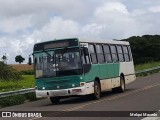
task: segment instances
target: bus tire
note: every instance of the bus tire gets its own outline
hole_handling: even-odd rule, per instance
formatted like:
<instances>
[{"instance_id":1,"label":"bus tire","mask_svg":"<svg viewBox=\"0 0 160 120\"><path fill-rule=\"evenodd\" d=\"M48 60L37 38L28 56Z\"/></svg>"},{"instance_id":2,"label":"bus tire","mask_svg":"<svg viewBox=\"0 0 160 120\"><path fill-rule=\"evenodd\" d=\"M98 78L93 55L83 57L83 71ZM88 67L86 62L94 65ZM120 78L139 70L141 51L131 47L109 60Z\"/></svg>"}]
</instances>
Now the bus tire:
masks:
<instances>
[{"instance_id":1,"label":"bus tire","mask_svg":"<svg viewBox=\"0 0 160 120\"><path fill-rule=\"evenodd\" d=\"M117 88L117 91L120 92L124 92L125 90L125 80L123 76L120 76L120 87Z\"/></svg>"},{"instance_id":2,"label":"bus tire","mask_svg":"<svg viewBox=\"0 0 160 120\"><path fill-rule=\"evenodd\" d=\"M115 93L120 93L125 91L125 80L123 76L120 76L120 86L115 88L112 88L112 92Z\"/></svg>"},{"instance_id":3,"label":"bus tire","mask_svg":"<svg viewBox=\"0 0 160 120\"><path fill-rule=\"evenodd\" d=\"M60 102L60 98L56 97L50 97L51 102L54 104L58 104Z\"/></svg>"},{"instance_id":4,"label":"bus tire","mask_svg":"<svg viewBox=\"0 0 160 120\"><path fill-rule=\"evenodd\" d=\"M99 85L98 81L94 81L94 94L93 95L94 99L99 99L101 95L100 83Z\"/></svg>"}]
</instances>

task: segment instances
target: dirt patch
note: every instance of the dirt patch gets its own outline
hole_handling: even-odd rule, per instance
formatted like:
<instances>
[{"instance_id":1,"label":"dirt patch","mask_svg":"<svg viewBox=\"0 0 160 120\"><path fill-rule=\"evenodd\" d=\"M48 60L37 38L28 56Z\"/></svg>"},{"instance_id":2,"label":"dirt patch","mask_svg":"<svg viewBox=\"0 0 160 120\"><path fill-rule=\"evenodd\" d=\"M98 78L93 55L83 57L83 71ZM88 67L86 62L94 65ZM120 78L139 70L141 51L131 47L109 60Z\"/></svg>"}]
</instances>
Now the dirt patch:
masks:
<instances>
[{"instance_id":1,"label":"dirt patch","mask_svg":"<svg viewBox=\"0 0 160 120\"><path fill-rule=\"evenodd\" d=\"M12 64L9 66L13 66L11 67L15 69L18 71L22 71L33 70L33 65L23 64Z\"/></svg>"}]
</instances>

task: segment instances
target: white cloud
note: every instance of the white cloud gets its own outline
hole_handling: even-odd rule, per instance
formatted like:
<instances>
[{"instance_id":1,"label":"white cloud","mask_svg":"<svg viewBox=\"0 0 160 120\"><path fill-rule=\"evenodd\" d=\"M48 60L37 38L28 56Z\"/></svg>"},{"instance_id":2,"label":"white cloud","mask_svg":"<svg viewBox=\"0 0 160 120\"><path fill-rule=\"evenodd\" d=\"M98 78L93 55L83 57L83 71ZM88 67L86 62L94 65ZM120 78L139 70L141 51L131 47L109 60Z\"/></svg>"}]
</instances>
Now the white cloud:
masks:
<instances>
[{"instance_id":1,"label":"white cloud","mask_svg":"<svg viewBox=\"0 0 160 120\"><path fill-rule=\"evenodd\" d=\"M81 33L82 31L82 36L86 38L100 38L101 31L102 33L103 31L104 30L106 26L105 25L101 25L96 23L92 23L92 24L87 25L83 27Z\"/></svg>"},{"instance_id":2,"label":"white cloud","mask_svg":"<svg viewBox=\"0 0 160 120\"><path fill-rule=\"evenodd\" d=\"M21 31L26 29L30 27L31 25L30 21L31 17L32 16L18 16L20 17L15 17L7 19L4 19L0 21L0 32L11 33L12 34L18 31Z\"/></svg>"},{"instance_id":3,"label":"white cloud","mask_svg":"<svg viewBox=\"0 0 160 120\"><path fill-rule=\"evenodd\" d=\"M109 2L105 3L106 4L98 8L97 9L95 14L98 15L104 15L106 13L107 15L107 12L113 12L114 11L116 13L127 15L129 14L127 9L125 5L119 2L110 2L108 3Z\"/></svg>"},{"instance_id":4,"label":"white cloud","mask_svg":"<svg viewBox=\"0 0 160 120\"><path fill-rule=\"evenodd\" d=\"M149 10L150 11L154 13L160 13L160 5L158 6L150 7Z\"/></svg>"},{"instance_id":5,"label":"white cloud","mask_svg":"<svg viewBox=\"0 0 160 120\"><path fill-rule=\"evenodd\" d=\"M102 6L97 8L95 12L95 20L98 24L102 24L102 22L104 26L106 26L104 30L103 28L102 34L99 35L104 37L102 38L107 38L111 39L115 38L121 39L127 37L128 37L137 33L139 31L135 31L137 30L137 24L133 17L132 18L132 14L130 13L125 5L119 2L108 2Z\"/></svg>"},{"instance_id":6,"label":"white cloud","mask_svg":"<svg viewBox=\"0 0 160 120\"><path fill-rule=\"evenodd\" d=\"M155 3L148 0L135 1L121 0L114 0L110 1L102 0L99 1L95 0L33 0L24 0L26 1L18 0L0 0L0 57L5 53L7 53L9 62L14 64L14 59L16 55L21 54L27 59L28 55L32 53L33 47L35 43L43 41L52 40L56 38L81 37L89 38L108 39L121 39L129 37L134 35L153 34L158 34L160 31L158 26L160 26L160 22L157 20L160 19L159 13L160 11L160 4L159 0L155 0Z\"/></svg>"},{"instance_id":7,"label":"white cloud","mask_svg":"<svg viewBox=\"0 0 160 120\"><path fill-rule=\"evenodd\" d=\"M35 30L32 35L32 37L36 38L34 39L39 39L44 41L45 40L49 40L57 38L73 37L76 37L77 36L79 31L79 27L80 27L78 23L72 20L64 19L60 17L55 17L51 19L50 18L50 22L46 24L43 28L39 30Z\"/></svg>"}]
</instances>

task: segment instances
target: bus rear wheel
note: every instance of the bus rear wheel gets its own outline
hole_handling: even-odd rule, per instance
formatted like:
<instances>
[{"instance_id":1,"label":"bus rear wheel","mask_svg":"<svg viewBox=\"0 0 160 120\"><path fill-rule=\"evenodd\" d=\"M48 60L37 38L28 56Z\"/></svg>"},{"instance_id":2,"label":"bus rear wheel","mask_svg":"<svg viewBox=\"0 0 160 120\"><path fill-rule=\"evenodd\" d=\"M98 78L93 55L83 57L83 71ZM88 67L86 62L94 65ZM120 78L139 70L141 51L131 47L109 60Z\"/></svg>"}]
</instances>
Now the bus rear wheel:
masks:
<instances>
[{"instance_id":1,"label":"bus rear wheel","mask_svg":"<svg viewBox=\"0 0 160 120\"><path fill-rule=\"evenodd\" d=\"M120 76L120 86L112 89L113 92L116 93L120 93L125 91L125 80L123 76Z\"/></svg>"},{"instance_id":2,"label":"bus rear wheel","mask_svg":"<svg viewBox=\"0 0 160 120\"><path fill-rule=\"evenodd\" d=\"M51 102L54 104L58 104L60 102L60 98L56 97L50 97Z\"/></svg>"},{"instance_id":3,"label":"bus rear wheel","mask_svg":"<svg viewBox=\"0 0 160 120\"><path fill-rule=\"evenodd\" d=\"M101 95L101 91L99 83L96 81L94 81L94 94L93 95L94 99L99 99Z\"/></svg>"},{"instance_id":4,"label":"bus rear wheel","mask_svg":"<svg viewBox=\"0 0 160 120\"><path fill-rule=\"evenodd\" d=\"M120 92L124 92L125 90L125 80L123 76L120 76L120 87L117 88L117 91Z\"/></svg>"}]
</instances>

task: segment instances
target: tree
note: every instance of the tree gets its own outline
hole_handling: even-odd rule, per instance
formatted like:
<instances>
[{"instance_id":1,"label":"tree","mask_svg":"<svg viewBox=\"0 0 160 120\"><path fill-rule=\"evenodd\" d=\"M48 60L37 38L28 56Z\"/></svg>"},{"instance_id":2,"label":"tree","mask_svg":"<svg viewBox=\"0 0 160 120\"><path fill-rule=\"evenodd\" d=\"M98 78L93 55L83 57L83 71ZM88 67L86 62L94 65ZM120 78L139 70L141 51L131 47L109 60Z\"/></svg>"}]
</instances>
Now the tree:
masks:
<instances>
[{"instance_id":1,"label":"tree","mask_svg":"<svg viewBox=\"0 0 160 120\"><path fill-rule=\"evenodd\" d=\"M18 62L19 62L20 65L25 59L26 58L24 58L20 55L18 55L15 57L15 61Z\"/></svg>"},{"instance_id":2,"label":"tree","mask_svg":"<svg viewBox=\"0 0 160 120\"><path fill-rule=\"evenodd\" d=\"M5 55L2 56L2 59L5 64L7 64L7 57L5 52Z\"/></svg>"},{"instance_id":3,"label":"tree","mask_svg":"<svg viewBox=\"0 0 160 120\"><path fill-rule=\"evenodd\" d=\"M144 36L139 37L141 36L133 36L127 39L123 39L126 41L129 41L130 42L131 50L132 48L132 53L134 61L135 64L139 64L144 63L155 61L160 61L160 35L142 35Z\"/></svg>"}]
</instances>

